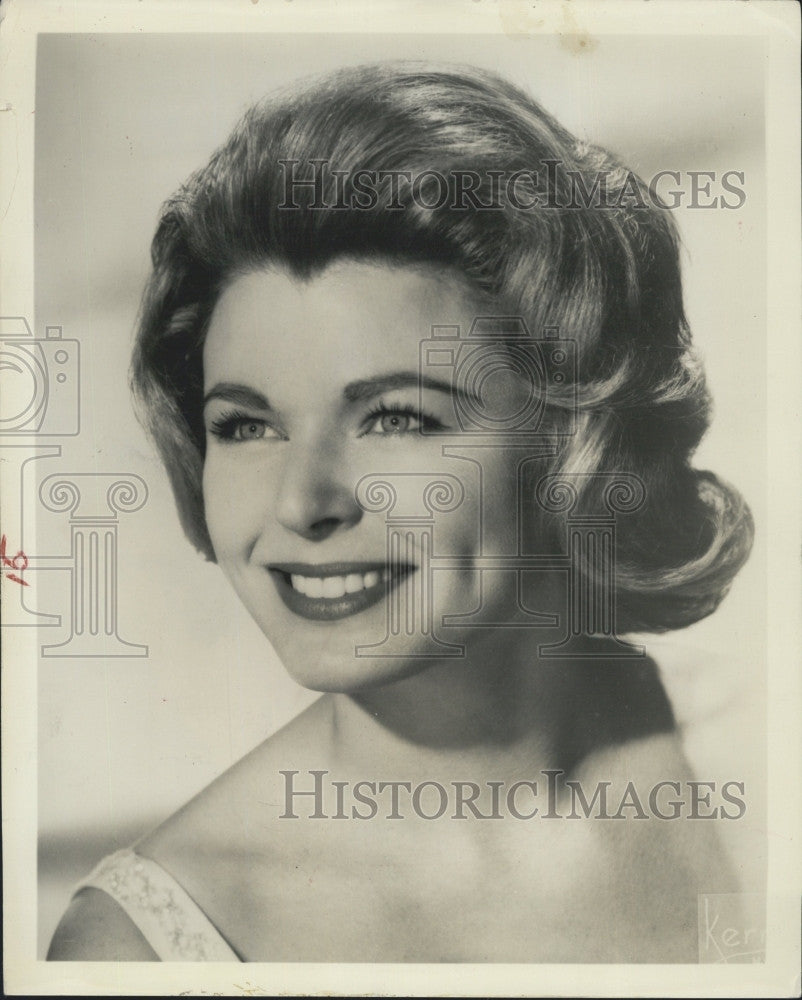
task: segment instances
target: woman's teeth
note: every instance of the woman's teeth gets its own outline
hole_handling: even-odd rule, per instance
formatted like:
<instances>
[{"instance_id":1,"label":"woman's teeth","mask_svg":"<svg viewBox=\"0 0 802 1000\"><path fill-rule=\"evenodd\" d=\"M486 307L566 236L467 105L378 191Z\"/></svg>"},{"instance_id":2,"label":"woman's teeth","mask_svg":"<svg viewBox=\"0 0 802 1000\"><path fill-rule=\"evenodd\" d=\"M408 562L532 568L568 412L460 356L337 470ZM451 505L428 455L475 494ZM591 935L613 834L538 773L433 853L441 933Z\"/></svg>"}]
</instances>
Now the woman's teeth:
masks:
<instances>
[{"instance_id":1,"label":"woman's teeth","mask_svg":"<svg viewBox=\"0 0 802 1000\"><path fill-rule=\"evenodd\" d=\"M381 571L372 571L362 574L349 574L345 576L310 577L293 574L289 578L293 589L311 598L339 598L345 595L369 589L388 579L389 574L387 570Z\"/></svg>"}]
</instances>

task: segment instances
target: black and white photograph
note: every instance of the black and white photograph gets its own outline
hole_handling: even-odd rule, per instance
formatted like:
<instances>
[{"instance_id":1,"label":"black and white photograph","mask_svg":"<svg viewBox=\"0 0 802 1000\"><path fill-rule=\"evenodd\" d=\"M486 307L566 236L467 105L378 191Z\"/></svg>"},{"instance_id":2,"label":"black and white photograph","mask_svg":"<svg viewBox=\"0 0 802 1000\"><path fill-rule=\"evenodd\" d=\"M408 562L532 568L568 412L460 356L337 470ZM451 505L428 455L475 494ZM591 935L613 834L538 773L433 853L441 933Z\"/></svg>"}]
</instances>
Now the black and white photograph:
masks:
<instances>
[{"instance_id":1,"label":"black and white photograph","mask_svg":"<svg viewBox=\"0 0 802 1000\"><path fill-rule=\"evenodd\" d=\"M799 477L799 8L789 2L527 3L456 0L431 5L277 2L94 5L16 2L3 15L3 279L0 285L5 990L9 994L323 995L796 996L799 988Z\"/></svg>"}]
</instances>

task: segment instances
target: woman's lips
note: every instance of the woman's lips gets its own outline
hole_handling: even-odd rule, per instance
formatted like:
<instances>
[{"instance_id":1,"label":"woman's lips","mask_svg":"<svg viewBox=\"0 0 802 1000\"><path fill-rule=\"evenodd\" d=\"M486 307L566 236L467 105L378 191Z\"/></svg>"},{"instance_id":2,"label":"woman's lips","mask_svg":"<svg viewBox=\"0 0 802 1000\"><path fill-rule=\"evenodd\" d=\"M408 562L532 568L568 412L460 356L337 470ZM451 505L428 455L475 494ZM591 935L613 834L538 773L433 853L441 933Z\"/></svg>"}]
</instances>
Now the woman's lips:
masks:
<instances>
[{"instance_id":1,"label":"woman's lips","mask_svg":"<svg viewBox=\"0 0 802 1000\"><path fill-rule=\"evenodd\" d=\"M388 569L385 563L343 563L321 564L288 563L271 565L267 567L283 602L292 612L308 619L325 621L343 618L356 614L379 602L402 578L415 570L415 566L401 565Z\"/></svg>"}]
</instances>

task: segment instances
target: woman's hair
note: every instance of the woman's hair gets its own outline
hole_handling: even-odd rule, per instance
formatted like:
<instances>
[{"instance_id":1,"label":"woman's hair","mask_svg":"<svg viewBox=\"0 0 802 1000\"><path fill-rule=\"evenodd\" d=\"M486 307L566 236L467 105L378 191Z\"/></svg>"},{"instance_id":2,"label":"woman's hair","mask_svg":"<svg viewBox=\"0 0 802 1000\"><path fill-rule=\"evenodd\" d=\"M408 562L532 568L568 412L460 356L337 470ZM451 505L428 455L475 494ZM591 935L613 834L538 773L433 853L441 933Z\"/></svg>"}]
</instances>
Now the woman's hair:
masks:
<instances>
[{"instance_id":1,"label":"woman's hair","mask_svg":"<svg viewBox=\"0 0 802 1000\"><path fill-rule=\"evenodd\" d=\"M577 511L599 512L608 472L635 474L645 486L645 500L636 511L619 517L616 574L619 629L654 631L682 627L713 612L752 547L752 518L739 496L710 473L692 469L688 461L708 425L709 401L701 368L694 357L683 309L677 235L670 215L643 182L601 149L578 141L524 92L485 70L400 63L344 69L257 105L247 112L225 144L164 206L152 247L152 272L144 295L132 368L132 382L141 418L155 440L170 476L184 530L198 549L215 558L204 519L202 481L205 441L202 414L202 348L212 311L225 284L245 272L273 265L305 280L340 258L434 265L457 274L499 314L520 316L536 337L548 326L576 343L579 376L562 395L553 385L546 400L559 419L575 423L548 470L580 474Z\"/></svg>"}]
</instances>

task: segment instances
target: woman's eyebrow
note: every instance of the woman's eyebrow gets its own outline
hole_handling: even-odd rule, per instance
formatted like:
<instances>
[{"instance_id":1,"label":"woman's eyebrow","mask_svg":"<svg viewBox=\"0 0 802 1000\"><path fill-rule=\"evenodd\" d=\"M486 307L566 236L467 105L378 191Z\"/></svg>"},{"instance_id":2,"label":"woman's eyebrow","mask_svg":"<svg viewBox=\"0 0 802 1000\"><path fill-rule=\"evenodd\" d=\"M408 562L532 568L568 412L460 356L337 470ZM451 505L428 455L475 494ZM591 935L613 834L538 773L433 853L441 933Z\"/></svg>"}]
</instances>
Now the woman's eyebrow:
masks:
<instances>
[{"instance_id":1,"label":"woman's eyebrow","mask_svg":"<svg viewBox=\"0 0 802 1000\"><path fill-rule=\"evenodd\" d=\"M469 395L462 388L452 385L451 380L440 380L416 371L405 371L385 374L373 378L355 381L348 384L342 392L348 402L360 402L399 388L420 388L433 390L448 394Z\"/></svg>"},{"instance_id":2,"label":"woman's eyebrow","mask_svg":"<svg viewBox=\"0 0 802 1000\"><path fill-rule=\"evenodd\" d=\"M261 393L243 384L221 382L216 384L205 394L203 402L204 406L213 399L219 399L244 406L267 410L271 409L268 399Z\"/></svg>"}]
</instances>

